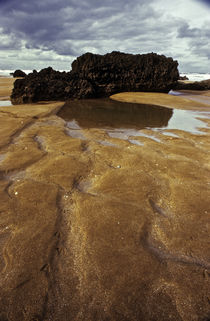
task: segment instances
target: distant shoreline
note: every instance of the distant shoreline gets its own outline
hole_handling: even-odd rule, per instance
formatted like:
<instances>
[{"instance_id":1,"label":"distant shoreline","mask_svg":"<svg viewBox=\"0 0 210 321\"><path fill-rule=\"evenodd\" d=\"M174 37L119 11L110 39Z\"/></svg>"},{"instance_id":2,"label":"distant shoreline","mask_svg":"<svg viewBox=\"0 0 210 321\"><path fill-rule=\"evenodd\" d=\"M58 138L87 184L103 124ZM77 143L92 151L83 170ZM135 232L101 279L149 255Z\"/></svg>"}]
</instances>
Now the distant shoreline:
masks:
<instances>
[{"instance_id":1,"label":"distant shoreline","mask_svg":"<svg viewBox=\"0 0 210 321\"><path fill-rule=\"evenodd\" d=\"M197 73L191 72L193 73L188 73L180 72L180 76L187 76L190 82L191 81L200 81L210 79L210 73ZM12 73L16 70L0 70L0 77L12 78L13 76L9 74ZM22 69L26 74L30 73L34 70L28 70ZM57 70L61 72L65 71L67 72L71 70ZM40 71L39 69L36 71Z\"/></svg>"}]
</instances>

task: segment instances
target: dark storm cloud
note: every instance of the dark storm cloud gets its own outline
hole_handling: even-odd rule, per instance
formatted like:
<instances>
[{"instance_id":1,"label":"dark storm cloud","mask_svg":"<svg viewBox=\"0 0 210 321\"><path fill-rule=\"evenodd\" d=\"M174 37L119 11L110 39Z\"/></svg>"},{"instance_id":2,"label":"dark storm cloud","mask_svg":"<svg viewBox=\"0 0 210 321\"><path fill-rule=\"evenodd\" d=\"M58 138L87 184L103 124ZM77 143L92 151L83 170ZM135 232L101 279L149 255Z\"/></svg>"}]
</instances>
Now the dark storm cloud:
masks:
<instances>
[{"instance_id":1,"label":"dark storm cloud","mask_svg":"<svg viewBox=\"0 0 210 321\"><path fill-rule=\"evenodd\" d=\"M200 1L210 6L210 0L202 0Z\"/></svg>"},{"instance_id":2,"label":"dark storm cloud","mask_svg":"<svg viewBox=\"0 0 210 321\"><path fill-rule=\"evenodd\" d=\"M201 32L202 32L201 29L197 28L190 28L189 24L187 23L183 24L178 30L178 37L181 38L193 38L199 36L200 36Z\"/></svg>"},{"instance_id":3,"label":"dark storm cloud","mask_svg":"<svg viewBox=\"0 0 210 321\"><path fill-rule=\"evenodd\" d=\"M44 67L47 60L50 65L53 60L55 68L65 69L75 57L88 51L102 54L114 50L135 53L155 52L171 56L181 61L186 52L193 53L193 64L199 54L199 49L206 60L209 56L209 30L207 22L203 29L191 19L187 17L186 9L196 4L195 9L201 7L207 19L209 7L204 5L210 1L191 0L179 1L178 12L174 9L174 4L160 0L114 0L7 0L0 0L0 66L11 64L10 56L14 65L20 62L24 66L37 66Z\"/></svg>"},{"instance_id":4,"label":"dark storm cloud","mask_svg":"<svg viewBox=\"0 0 210 321\"><path fill-rule=\"evenodd\" d=\"M41 0L31 1L25 0L19 1L13 0L1 1L0 0L1 18L1 24L4 34L12 34L14 38L24 40L27 48L39 48L51 50L63 55L76 55L81 53L82 49L75 41L89 41L89 46L93 46L91 42L112 39L124 39L136 36L145 32L146 25L145 23L148 18L154 18L158 15L150 6L146 0L133 0L128 3L127 0L118 0L114 1L110 0L103 1L95 0L90 1L74 0L69 1L65 0L58 1L52 0Z\"/></svg>"},{"instance_id":5,"label":"dark storm cloud","mask_svg":"<svg viewBox=\"0 0 210 321\"><path fill-rule=\"evenodd\" d=\"M178 37L181 38L193 38L193 39L197 38L199 42L200 38L206 38L207 41L209 37L210 39L210 28L209 26L207 27L204 26L203 28L191 28L188 23L184 23L178 30Z\"/></svg>"}]
</instances>

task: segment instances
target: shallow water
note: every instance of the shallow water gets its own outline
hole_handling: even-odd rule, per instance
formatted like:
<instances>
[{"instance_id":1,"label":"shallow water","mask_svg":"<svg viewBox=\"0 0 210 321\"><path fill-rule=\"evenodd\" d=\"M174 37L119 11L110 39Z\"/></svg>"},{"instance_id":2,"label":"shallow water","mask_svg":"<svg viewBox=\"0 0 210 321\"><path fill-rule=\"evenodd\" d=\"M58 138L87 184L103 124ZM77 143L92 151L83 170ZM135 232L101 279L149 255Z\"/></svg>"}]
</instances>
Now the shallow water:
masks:
<instances>
[{"instance_id":1,"label":"shallow water","mask_svg":"<svg viewBox=\"0 0 210 321\"><path fill-rule=\"evenodd\" d=\"M136 143L134 137L141 137L141 136L155 140L156 142L160 142L160 139L155 134L159 132L169 136L177 137L175 133L170 133L170 130L182 130L196 135L203 134L202 128L207 128L207 124L204 120L210 117L210 113L208 112L191 111L187 110L173 109L162 107L119 102L108 99L99 99L97 100L93 100L71 101L67 102L58 114L62 118L67 121L68 132L70 136L81 138L80 130L90 128L102 129L104 131L112 138L117 138L130 141L135 144ZM142 129L150 130L152 131L146 134Z\"/></svg>"},{"instance_id":2,"label":"shallow water","mask_svg":"<svg viewBox=\"0 0 210 321\"><path fill-rule=\"evenodd\" d=\"M203 134L203 132L199 129L206 128L207 128L207 125L203 120L210 117L210 113L206 112L192 111L188 110L184 110L174 109L173 112L173 116L169 121L166 127L162 129L172 130L176 129L177 130L181 130L192 133L193 134Z\"/></svg>"},{"instance_id":3,"label":"shallow water","mask_svg":"<svg viewBox=\"0 0 210 321\"><path fill-rule=\"evenodd\" d=\"M5 101L0 101L0 105L1 107L12 106L12 104L10 100L3 100Z\"/></svg>"},{"instance_id":4,"label":"shallow water","mask_svg":"<svg viewBox=\"0 0 210 321\"><path fill-rule=\"evenodd\" d=\"M170 90L169 94L174 96L178 96L192 100L197 102L200 103L210 104L210 97L208 96L202 95L200 91L184 92L183 90L182 92L178 91ZM199 107L199 104L198 105Z\"/></svg>"},{"instance_id":5,"label":"shallow water","mask_svg":"<svg viewBox=\"0 0 210 321\"><path fill-rule=\"evenodd\" d=\"M124 103L115 101L108 99L91 99L87 100L70 101L66 103L58 115L67 121L71 121L71 128L77 126L84 128L131 128L142 129L148 127L154 128L166 126L173 113L171 109L160 107L148 106L131 103ZM72 123L73 119L75 123Z\"/></svg>"}]
</instances>

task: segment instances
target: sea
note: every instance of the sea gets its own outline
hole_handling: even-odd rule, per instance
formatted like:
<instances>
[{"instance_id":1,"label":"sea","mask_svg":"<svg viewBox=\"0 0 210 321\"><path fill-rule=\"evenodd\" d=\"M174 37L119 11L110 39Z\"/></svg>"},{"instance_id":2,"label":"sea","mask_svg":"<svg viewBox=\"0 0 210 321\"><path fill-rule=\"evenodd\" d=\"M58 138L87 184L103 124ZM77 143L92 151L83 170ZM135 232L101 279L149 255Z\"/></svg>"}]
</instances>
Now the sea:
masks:
<instances>
[{"instance_id":1,"label":"sea","mask_svg":"<svg viewBox=\"0 0 210 321\"><path fill-rule=\"evenodd\" d=\"M200 81L210 79L210 73L180 73L180 76L188 76L186 77L190 80L188 81Z\"/></svg>"},{"instance_id":2,"label":"sea","mask_svg":"<svg viewBox=\"0 0 210 321\"><path fill-rule=\"evenodd\" d=\"M186 73L182 72L181 71L180 76L187 76L190 82L191 81L200 81L210 79L210 73ZM0 70L0 77L12 77L11 73L15 72L13 71L15 70ZM22 70L27 74L31 72L33 71L31 70ZM68 70L59 70L62 71L70 71Z\"/></svg>"}]
</instances>

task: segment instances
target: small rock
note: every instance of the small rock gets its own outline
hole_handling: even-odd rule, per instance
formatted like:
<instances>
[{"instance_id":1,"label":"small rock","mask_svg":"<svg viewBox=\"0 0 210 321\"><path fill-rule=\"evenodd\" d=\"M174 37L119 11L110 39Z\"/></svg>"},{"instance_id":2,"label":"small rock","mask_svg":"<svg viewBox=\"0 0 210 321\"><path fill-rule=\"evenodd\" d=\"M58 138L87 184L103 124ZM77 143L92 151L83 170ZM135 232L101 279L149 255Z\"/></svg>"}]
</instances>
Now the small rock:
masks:
<instances>
[{"instance_id":1,"label":"small rock","mask_svg":"<svg viewBox=\"0 0 210 321\"><path fill-rule=\"evenodd\" d=\"M15 70L15 73L14 71L13 76L14 78L23 77L23 78L26 77L26 73L21 70Z\"/></svg>"}]
</instances>

